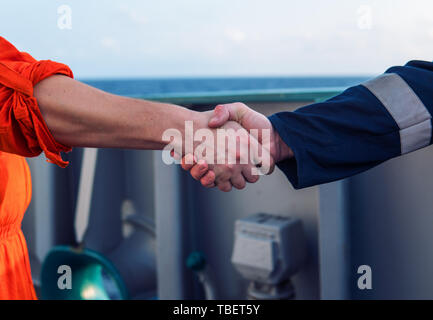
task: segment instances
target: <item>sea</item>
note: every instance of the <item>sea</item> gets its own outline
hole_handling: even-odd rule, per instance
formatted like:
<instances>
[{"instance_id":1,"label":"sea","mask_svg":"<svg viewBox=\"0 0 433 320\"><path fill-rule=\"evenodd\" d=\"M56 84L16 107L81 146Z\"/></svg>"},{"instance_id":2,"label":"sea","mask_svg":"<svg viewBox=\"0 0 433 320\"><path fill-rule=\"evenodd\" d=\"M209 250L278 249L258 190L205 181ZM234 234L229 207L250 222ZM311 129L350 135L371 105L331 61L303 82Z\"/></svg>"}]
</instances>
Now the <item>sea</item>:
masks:
<instances>
[{"instance_id":1,"label":"sea","mask_svg":"<svg viewBox=\"0 0 433 320\"><path fill-rule=\"evenodd\" d=\"M219 91L237 91L260 90L297 89L305 89L344 88L356 85L368 79L370 77L356 76L348 77L243 77L221 78L190 78L140 79L105 79L101 80L89 79L79 79L90 85L100 89L114 94L133 97L142 97L167 94L174 95L178 94L182 95L200 93L215 93Z\"/></svg>"}]
</instances>

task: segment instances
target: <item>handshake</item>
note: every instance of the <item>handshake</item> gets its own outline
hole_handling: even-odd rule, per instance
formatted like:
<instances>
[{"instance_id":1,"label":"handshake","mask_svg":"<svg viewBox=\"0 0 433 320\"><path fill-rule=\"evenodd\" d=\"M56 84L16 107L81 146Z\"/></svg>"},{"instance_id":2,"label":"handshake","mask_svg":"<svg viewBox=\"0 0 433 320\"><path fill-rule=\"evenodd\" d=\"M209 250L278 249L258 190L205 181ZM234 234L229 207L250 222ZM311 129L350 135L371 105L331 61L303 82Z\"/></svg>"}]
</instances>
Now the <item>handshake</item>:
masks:
<instances>
[{"instance_id":1,"label":"handshake","mask_svg":"<svg viewBox=\"0 0 433 320\"><path fill-rule=\"evenodd\" d=\"M267 117L253 110L241 103L218 105L214 111L198 113L195 123L200 127L197 131L185 124L185 134L181 136L169 131L165 132L163 140L172 142L164 149L172 157L179 161L183 169L187 171L206 188L212 188L216 187L223 192L230 192L233 186L237 189L244 189L247 183L256 183L259 179L260 175L272 173L277 162L293 157L293 152L282 140ZM192 126L194 122L188 123Z\"/></svg>"}]
</instances>

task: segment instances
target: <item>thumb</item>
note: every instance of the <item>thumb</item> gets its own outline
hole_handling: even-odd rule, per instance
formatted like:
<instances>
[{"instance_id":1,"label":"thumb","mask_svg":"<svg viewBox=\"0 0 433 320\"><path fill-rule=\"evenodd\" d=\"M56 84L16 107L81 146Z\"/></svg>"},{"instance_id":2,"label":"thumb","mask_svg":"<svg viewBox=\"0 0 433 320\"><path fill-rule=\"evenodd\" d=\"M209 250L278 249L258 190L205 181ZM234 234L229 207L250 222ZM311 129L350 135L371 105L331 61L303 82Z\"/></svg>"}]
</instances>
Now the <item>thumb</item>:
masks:
<instances>
[{"instance_id":1,"label":"thumb","mask_svg":"<svg viewBox=\"0 0 433 320\"><path fill-rule=\"evenodd\" d=\"M228 121L230 117L230 113L228 109L225 105L218 105L214 110L213 114L209 121L208 126L211 128L216 128L220 127L226 123Z\"/></svg>"},{"instance_id":2,"label":"thumb","mask_svg":"<svg viewBox=\"0 0 433 320\"><path fill-rule=\"evenodd\" d=\"M232 104L219 105L215 108L214 113L208 124L210 128L215 128L220 127L230 120L235 121L242 125L242 119L244 115L248 109L244 104L240 103L230 103Z\"/></svg>"}]
</instances>

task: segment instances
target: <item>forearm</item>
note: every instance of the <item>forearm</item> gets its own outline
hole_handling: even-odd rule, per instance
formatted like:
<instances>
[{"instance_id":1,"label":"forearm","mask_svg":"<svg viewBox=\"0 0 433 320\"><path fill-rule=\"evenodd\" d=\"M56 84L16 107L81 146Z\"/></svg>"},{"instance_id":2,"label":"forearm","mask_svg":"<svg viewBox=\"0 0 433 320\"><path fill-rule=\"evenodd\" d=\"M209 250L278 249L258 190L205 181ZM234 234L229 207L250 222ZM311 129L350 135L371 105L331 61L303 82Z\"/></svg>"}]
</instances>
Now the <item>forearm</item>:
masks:
<instances>
[{"instance_id":1,"label":"forearm","mask_svg":"<svg viewBox=\"0 0 433 320\"><path fill-rule=\"evenodd\" d=\"M178 106L117 96L99 90L61 75L48 78L35 86L34 93L45 121L56 140L61 143L73 147L129 148L130 149L161 149L168 143L161 140L165 129L171 128L176 129L183 133L186 119L202 123L198 113Z\"/></svg>"},{"instance_id":2,"label":"forearm","mask_svg":"<svg viewBox=\"0 0 433 320\"><path fill-rule=\"evenodd\" d=\"M433 111L433 64L428 62L410 62L407 66L390 68L385 74L361 85L350 88L339 95L327 101L310 105L292 112L283 112L270 117L272 124L281 137L294 152L294 160L283 161L278 164L296 188L301 188L346 178L362 172L390 159L426 146L432 143L431 130L431 115Z\"/></svg>"}]
</instances>

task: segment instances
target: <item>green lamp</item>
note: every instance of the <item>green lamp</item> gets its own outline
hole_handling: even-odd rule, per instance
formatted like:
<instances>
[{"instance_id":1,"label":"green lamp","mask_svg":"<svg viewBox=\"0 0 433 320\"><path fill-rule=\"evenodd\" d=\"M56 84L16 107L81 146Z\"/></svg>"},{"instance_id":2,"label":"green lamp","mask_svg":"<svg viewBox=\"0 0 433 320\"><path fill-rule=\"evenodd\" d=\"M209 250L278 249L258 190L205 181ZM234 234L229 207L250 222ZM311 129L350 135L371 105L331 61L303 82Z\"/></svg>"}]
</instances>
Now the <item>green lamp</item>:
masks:
<instances>
[{"instance_id":1,"label":"green lamp","mask_svg":"<svg viewBox=\"0 0 433 320\"><path fill-rule=\"evenodd\" d=\"M43 263L41 277L41 298L49 300L110 300L127 299L129 298L126 286L121 276L115 267L106 257L95 251L88 249L78 249L67 246L56 246L49 253ZM65 288L62 285L62 275L65 277L70 276L70 285ZM62 266L67 266L70 270L70 275L60 271Z\"/></svg>"},{"instance_id":2,"label":"green lamp","mask_svg":"<svg viewBox=\"0 0 433 320\"><path fill-rule=\"evenodd\" d=\"M128 291L125 284L119 272L113 264L113 263L100 253L86 248L83 242L84 235L87 229L93 185L95 169L97 158L97 149L84 149L75 221L75 229L77 237L78 247L66 246L57 246L50 250L43 263L41 273L41 298L51 300L95 300L118 299L128 299ZM62 280L69 281L69 285L65 286L62 285ZM66 270L64 275L62 270Z\"/></svg>"}]
</instances>

